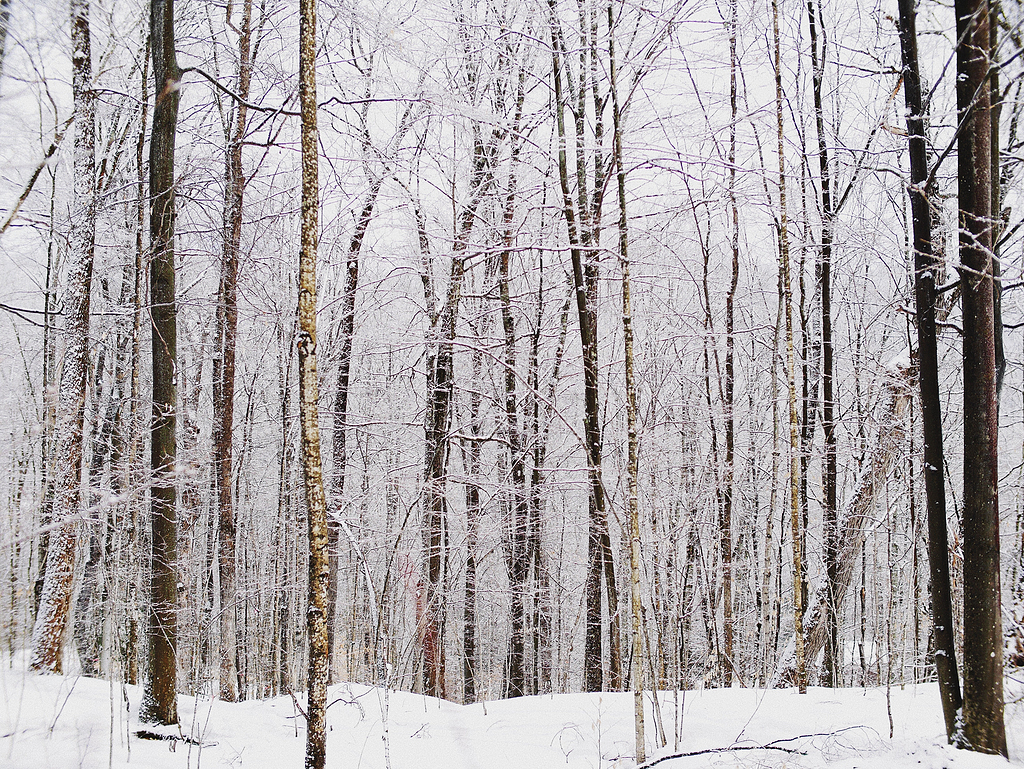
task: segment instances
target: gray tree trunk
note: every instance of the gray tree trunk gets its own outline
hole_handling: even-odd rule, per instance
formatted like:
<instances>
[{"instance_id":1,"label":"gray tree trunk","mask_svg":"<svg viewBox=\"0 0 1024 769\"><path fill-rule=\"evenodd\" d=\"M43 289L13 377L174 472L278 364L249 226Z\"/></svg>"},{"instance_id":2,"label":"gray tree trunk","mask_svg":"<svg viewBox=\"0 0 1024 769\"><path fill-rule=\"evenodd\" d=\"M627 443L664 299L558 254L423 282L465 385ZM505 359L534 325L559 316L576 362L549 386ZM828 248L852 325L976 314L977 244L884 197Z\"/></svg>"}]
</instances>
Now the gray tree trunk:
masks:
<instances>
[{"instance_id":1,"label":"gray tree trunk","mask_svg":"<svg viewBox=\"0 0 1024 769\"><path fill-rule=\"evenodd\" d=\"M71 0L71 19L73 50L73 92L75 104L74 189L63 336L65 350L57 402L56 431L56 459L53 463L53 519L58 527L49 539L40 603L32 636L31 667L35 670L62 673L63 645L71 602L76 549L82 514L80 489L83 458L83 428L89 358L89 330L90 300L95 234L95 97L92 87L91 51L88 0Z\"/></svg>"},{"instance_id":2,"label":"gray tree trunk","mask_svg":"<svg viewBox=\"0 0 1024 769\"><path fill-rule=\"evenodd\" d=\"M212 442L214 487L218 512L218 562L220 589L219 696L226 701L236 701L239 696L236 626L236 528L232 489L233 428L237 323L237 279L241 243L245 181L242 165L242 147L247 127L247 110L252 70L251 52L252 0L244 0L242 11L242 22L239 31L239 59L237 93L241 100L237 105L234 125L230 127L225 167L225 199L223 221L223 243L216 318L216 352L213 363L214 415Z\"/></svg>"}]
</instances>

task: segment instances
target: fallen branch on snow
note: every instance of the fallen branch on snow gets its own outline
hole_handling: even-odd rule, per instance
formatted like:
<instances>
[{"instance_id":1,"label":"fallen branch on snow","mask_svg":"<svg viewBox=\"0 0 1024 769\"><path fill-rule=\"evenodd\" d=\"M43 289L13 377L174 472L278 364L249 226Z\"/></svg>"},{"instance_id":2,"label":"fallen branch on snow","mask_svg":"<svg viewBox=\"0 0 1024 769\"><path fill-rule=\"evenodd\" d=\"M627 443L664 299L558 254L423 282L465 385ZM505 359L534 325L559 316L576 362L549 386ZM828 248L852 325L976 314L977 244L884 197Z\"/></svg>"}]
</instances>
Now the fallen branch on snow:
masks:
<instances>
[{"instance_id":1,"label":"fallen branch on snow","mask_svg":"<svg viewBox=\"0 0 1024 769\"><path fill-rule=\"evenodd\" d=\"M647 769L668 760L711 754L741 751L766 750L775 750L793 754L806 755L806 752L796 749L783 747L771 744L764 745L738 746L715 748L673 754L664 756L639 766L638 769Z\"/></svg>"},{"instance_id":2,"label":"fallen branch on snow","mask_svg":"<svg viewBox=\"0 0 1024 769\"><path fill-rule=\"evenodd\" d=\"M863 728L862 726L851 726L825 733L802 734L794 737L777 739L763 745L736 745L727 747L706 749L682 753L677 753L661 757L652 761L639 765L637 769L647 769L668 760L710 754L740 751L767 750L774 750L793 754L806 755L806 751L792 748L782 747L782 743L787 743L817 737L831 737L847 731Z\"/></svg>"}]
</instances>

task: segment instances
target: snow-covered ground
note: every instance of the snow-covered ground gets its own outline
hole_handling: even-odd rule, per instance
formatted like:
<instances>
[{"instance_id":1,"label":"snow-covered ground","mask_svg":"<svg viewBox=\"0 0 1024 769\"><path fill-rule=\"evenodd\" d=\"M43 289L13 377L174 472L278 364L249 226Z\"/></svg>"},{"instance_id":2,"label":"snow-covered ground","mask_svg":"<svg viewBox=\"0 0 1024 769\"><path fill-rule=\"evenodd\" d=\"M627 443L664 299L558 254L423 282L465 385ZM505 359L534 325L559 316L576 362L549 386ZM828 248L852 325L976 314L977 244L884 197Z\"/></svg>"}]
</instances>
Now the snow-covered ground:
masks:
<instances>
[{"instance_id":1,"label":"snow-covered ground","mask_svg":"<svg viewBox=\"0 0 1024 769\"><path fill-rule=\"evenodd\" d=\"M720 689L661 694L661 713L668 744L656 749L653 701L648 697L648 749L654 759L674 753L708 752L658 763L664 769L696 767L834 767L868 769L915 767L922 769L993 769L1007 764L1003 759L955 750L945 745L936 687L932 684L891 688L892 739L885 689L811 689L804 697L791 690ZM632 698L629 694L539 696L462 706L417 695L344 684L330 689L328 766L347 769L485 769L561 767L634 767ZM0 767L15 769L91 767L187 768L252 767L272 769L303 766L305 738L303 721L291 697L229 704L203 697L181 697L178 701L183 733L194 741L156 741L137 738L140 689L76 676L42 676L24 672L24 664L3 662L0 672ZM1024 680L1007 679L1007 725L1012 765L1024 766Z\"/></svg>"}]
</instances>

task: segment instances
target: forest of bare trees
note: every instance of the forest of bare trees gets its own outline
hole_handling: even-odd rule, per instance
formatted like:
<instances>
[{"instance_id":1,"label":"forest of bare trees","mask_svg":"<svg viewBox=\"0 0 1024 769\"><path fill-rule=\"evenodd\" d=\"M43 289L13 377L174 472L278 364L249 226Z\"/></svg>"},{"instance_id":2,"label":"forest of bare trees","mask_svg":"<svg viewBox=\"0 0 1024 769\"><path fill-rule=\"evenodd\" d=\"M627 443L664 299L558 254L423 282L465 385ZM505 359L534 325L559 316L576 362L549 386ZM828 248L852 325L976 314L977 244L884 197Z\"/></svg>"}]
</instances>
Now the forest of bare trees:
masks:
<instances>
[{"instance_id":1,"label":"forest of bare trees","mask_svg":"<svg viewBox=\"0 0 1024 769\"><path fill-rule=\"evenodd\" d=\"M937 680L950 742L1005 756L1003 668L1024 666L1024 381L1022 374L1022 21L1021 0L903 0L867 5L842 0L625 3L621 0L223 1L0 1L0 251L2 255L0 640L9 659L28 649L32 668L145 684L145 719L174 725L177 694L204 692L231 702L306 691L307 767L323 767L326 684L346 680L466 702L552 692L634 691L639 764L646 727L664 745L664 727L643 722L642 691L701 687L882 686Z\"/></svg>"}]
</instances>

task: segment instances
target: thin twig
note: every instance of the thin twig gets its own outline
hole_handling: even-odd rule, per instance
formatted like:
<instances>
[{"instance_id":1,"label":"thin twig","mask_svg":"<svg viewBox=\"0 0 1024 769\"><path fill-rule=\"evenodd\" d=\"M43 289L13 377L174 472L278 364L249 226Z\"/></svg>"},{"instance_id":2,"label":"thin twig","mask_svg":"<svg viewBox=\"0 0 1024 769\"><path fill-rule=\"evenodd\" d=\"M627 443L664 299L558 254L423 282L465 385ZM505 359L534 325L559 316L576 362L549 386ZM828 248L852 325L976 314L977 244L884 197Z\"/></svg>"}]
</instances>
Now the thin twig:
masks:
<instances>
[{"instance_id":1,"label":"thin twig","mask_svg":"<svg viewBox=\"0 0 1024 769\"><path fill-rule=\"evenodd\" d=\"M306 711L302 707L299 702L294 692L289 688L287 691L293 701L295 707L304 719L308 721L308 717Z\"/></svg>"},{"instance_id":2,"label":"thin twig","mask_svg":"<svg viewBox=\"0 0 1024 769\"><path fill-rule=\"evenodd\" d=\"M181 70L181 74L195 73L206 79L216 88L242 106L255 111L294 117L299 117L301 112L286 110L283 105L276 107L269 107L256 104L245 99L220 82L217 78L197 67L186 67ZM420 97L387 97L348 99L344 99L337 97L332 97L316 105L320 109L332 104L344 106L355 106L367 104L382 103L411 102L413 103L426 101Z\"/></svg>"},{"instance_id":3,"label":"thin twig","mask_svg":"<svg viewBox=\"0 0 1024 769\"><path fill-rule=\"evenodd\" d=\"M26 186L0 229L0 237L4 234L11 225L34 186L38 178L56 151L71 123L70 117L58 131L43 157L30 178Z\"/></svg>"}]
</instances>

